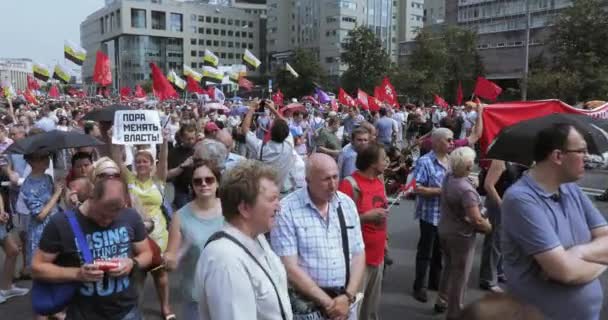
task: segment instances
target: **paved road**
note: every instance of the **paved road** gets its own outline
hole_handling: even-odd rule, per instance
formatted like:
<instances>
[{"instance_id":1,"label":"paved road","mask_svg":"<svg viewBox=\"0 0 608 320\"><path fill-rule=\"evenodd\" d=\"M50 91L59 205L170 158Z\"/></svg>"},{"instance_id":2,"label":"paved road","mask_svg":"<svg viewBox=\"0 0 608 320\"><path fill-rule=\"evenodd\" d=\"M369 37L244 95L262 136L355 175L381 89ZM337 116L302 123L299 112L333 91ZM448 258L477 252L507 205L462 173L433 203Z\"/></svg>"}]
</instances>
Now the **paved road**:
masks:
<instances>
[{"instance_id":1,"label":"paved road","mask_svg":"<svg viewBox=\"0 0 608 320\"><path fill-rule=\"evenodd\" d=\"M415 301L411 296L411 290L414 272L415 250L418 237L418 231L417 222L413 220L413 201L404 201L398 206L394 206L391 210L389 221L389 227L391 251L396 263L387 271L384 283L381 311L383 319L393 320L410 319L419 320L434 319L442 319L440 315L435 315L432 310L432 302L435 296L432 292L428 303L424 304ZM31 314L28 295L26 297L14 299L0 306L0 319L31 319ZM471 301L482 296L483 292L476 289L478 281L479 264L482 238L479 236L476 254L476 260L467 292L466 301ZM159 309L152 283L148 281L144 302L144 309L147 319L160 319ZM179 283L172 281L172 299L179 319ZM608 203L596 203L601 210L608 219ZM601 277L605 292L608 287L608 272ZM604 310L608 310L608 299L604 299ZM20 286L29 286L29 282L21 282ZM3 259L0 255L0 263Z\"/></svg>"}]
</instances>

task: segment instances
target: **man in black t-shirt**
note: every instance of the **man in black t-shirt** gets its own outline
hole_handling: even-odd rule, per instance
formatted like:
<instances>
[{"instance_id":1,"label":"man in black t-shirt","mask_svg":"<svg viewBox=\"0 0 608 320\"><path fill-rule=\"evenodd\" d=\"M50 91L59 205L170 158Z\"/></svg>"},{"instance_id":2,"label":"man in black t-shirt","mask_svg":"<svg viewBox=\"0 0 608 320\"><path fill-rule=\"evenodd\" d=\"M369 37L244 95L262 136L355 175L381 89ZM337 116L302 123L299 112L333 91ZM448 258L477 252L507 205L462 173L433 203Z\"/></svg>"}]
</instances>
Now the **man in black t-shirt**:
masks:
<instances>
[{"instance_id":1,"label":"man in black t-shirt","mask_svg":"<svg viewBox=\"0 0 608 320\"><path fill-rule=\"evenodd\" d=\"M174 202L176 209L179 209L189 202L191 201L189 189L192 177L192 157L194 150L193 148L196 142L196 126L189 124L183 124L178 131L176 138L178 145L169 152L168 159L168 166L170 170L168 171L167 178L173 182L175 190Z\"/></svg>"},{"instance_id":2,"label":"man in black t-shirt","mask_svg":"<svg viewBox=\"0 0 608 320\"><path fill-rule=\"evenodd\" d=\"M75 213L77 220L88 243L93 259L114 259L118 266L105 272L100 269L98 264L83 264L82 254L77 248L74 234L66 215L62 213L55 214L44 230L38 250L34 254L32 265L33 278L41 281L58 282L79 281L82 285L67 308L68 319L105 320L131 320L142 318L137 306L137 293L135 285L130 276L133 269L146 267L151 263L152 253L146 239L146 232L141 218L135 210L125 208L125 194L126 188L123 182L117 179L105 179L97 182L94 187L93 194Z\"/></svg>"}]
</instances>

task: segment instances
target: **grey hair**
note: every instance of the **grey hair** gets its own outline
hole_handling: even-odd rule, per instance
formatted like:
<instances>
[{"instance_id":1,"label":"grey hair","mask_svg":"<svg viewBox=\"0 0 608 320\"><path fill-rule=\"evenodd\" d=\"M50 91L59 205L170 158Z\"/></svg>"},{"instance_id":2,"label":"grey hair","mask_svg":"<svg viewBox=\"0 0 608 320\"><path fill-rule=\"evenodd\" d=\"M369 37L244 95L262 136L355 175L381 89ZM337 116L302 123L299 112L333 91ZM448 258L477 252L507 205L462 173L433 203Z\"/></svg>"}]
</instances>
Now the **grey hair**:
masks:
<instances>
[{"instance_id":1,"label":"grey hair","mask_svg":"<svg viewBox=\"0 0 608 320\"><path fill-rule=\"evenodd\" d=\"M225 167L225 162L229 154L228 150L224 144L216 140L212 139L205 139L195 145L194 150L193 158L197 160L209 161L212 162L222 171Z\"/></svg>"},{"instance_id":2,"label":"grey hair","mask_svg":"<svg viewBox=\"0 0 608 320\"><path fill-rule=\"evenodd\" d=\"M449 161L451 170L454 176L461 177L466 176L470 164L474 163L476 155L475 151L471 148L466 146L464 147L460 147L453 150L449 156Z\"/></svg>"},{"instance_id":3,"label":"grey hair","mask_svg":"<svg viewBox=\"0 0 608 320\"><path fill-rule=\"evenodd\" d=\"M450 129L446 128L437 128L432 131L431 136L432 141L438 141L438 140L447 138L451 136L453 137L453 133Z\"/></svg>"}]
</instances>

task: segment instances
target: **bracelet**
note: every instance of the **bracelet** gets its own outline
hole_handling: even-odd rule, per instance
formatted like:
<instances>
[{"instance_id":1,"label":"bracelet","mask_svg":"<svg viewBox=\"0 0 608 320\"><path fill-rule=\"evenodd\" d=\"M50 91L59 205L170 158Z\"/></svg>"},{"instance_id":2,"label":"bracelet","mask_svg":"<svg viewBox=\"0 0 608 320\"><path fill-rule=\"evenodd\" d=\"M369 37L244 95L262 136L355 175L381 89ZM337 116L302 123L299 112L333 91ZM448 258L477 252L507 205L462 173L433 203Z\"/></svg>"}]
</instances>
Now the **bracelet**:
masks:
<instances>
[{"instance_id":1,"label":"bracelet","mask_svg":"<svg viewBox=\"0 0 608 320\"><path fill-rule=\"evenodd\" d=\"M348 299L349 303L352 304L356 301L356 296L351 294L347 291L345 290L344 296L345 295Z\"/></svg>"}]
</instances>

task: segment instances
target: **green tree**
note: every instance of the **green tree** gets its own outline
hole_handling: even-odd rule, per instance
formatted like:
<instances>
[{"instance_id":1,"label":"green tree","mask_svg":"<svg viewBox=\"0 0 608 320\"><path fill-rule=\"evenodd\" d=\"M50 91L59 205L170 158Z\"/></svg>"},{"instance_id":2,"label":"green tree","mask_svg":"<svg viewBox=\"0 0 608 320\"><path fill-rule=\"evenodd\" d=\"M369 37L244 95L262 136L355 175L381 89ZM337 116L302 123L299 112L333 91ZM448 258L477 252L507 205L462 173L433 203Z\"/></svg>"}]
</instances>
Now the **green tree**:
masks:
<instances>
[{"instance_id":1,"label":"green tree","mask_svg":"<svg viewBox=\"0 0 608 320\"><path fill-rule=\"evenodd\" d=\"M468 30L455 27L448 27L438 32L427 29L421 30L416 39L415 46L405 68L400 68L394 76L396 86L398 91L407 94L407 101L432 101L433 94L440 94L449 101L455 101L458 82L462 83L464 93L470 91L477 76L484 73L482 61L477 51L476 33Z\"/></svg>"},{"instance_id":2,"label":"green tree","mask_svg":"<svg viewBox=\"0 0 608 320\"><path fill-rule=\"evenodd\" d=\"M573 0L573 5L560 12L553 27L553 32L549 40L550 46L554 55L553 63L547 66L543 65L532 65L529 83L530 96L536 98L559 98L570 103L587 100L605 99L608 92L608 67L604 66L608 58L608 24L603 7L603 1L599 0Z\"/></svg>"},{"instance_id":3,"label":"green tree","mask_svg":"<svg viewBox=\"0 0 608 320\"><path fill-rule=\"evenodd\" d=\"M373 93L374 87L379 84L383 77L389 74L392 66L389 56L383 48L381 42L369 28L361 26L348 32L348 40L342 44L344 51L341 55L341 61L349 67L343 74L341 80L342 86L349 92L354 92L358 87L369 93Z\"/></svg>"},{"instance_id":4,"label":"green tree","mask_svg":"<svg viewBox=\"0 0 608 320\"><path fill-rule=\"evenodd\" d=\"M284 94L286 98L299 97L312 94L316 86L322 87L326 85L327 78L325 72L321 66L319 60L313 52L307 49L297 48L289 62L289 63L295 71L299 74L298 78L294 77L292 74L283 68L279 69L275 74L275 79L277 79L277 84Z\"/></svg>"}]
</instances>

